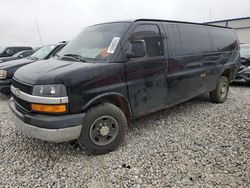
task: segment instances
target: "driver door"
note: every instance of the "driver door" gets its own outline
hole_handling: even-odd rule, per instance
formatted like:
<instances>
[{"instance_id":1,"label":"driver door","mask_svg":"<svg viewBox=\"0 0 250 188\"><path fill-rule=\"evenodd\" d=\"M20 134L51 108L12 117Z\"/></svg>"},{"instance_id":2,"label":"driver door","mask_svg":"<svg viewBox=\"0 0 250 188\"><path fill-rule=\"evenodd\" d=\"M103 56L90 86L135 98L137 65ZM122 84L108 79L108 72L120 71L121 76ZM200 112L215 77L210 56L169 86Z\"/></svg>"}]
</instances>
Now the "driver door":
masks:
<instances>
[{"instance_id":1,"label":"driver door","mask_svg":"<svg viewBox=\"0 0 250 188\"><path fill-rule=\"evenodd\" d=\"M167 102L167 86L165 68L165 60L163 47L163 43L159 26L156 24L150 24L146 23L135 26L129 38L128 43L132 43L135 41L142 41L145 45L145 49L146 53L144 57L130 58L126 64L128 93L130 101L131 108L135 117L156 111L163 108Z\"/></svg>"}]
</instances>

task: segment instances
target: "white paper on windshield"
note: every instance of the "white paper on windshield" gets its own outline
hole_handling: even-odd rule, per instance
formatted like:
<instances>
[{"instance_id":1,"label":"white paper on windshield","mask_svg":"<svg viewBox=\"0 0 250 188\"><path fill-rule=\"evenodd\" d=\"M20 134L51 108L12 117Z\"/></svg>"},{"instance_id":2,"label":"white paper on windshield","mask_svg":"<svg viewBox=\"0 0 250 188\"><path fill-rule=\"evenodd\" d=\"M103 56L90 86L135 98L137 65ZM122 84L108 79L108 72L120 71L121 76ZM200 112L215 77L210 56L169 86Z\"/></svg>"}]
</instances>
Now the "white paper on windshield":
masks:
<instances>
[{"instance_id":1,"label":"white paper on windshield","mask_svg":"<svg viewBox=\"0 0 250 188\"><path fill-rule=\"evenodd\" d=\"M119 42L120 38L121 37L113 37L113 39L109 46L108 50L107 51L108 53L113 54L114 53L116 48Z\"/></svg>"}]
</instances>

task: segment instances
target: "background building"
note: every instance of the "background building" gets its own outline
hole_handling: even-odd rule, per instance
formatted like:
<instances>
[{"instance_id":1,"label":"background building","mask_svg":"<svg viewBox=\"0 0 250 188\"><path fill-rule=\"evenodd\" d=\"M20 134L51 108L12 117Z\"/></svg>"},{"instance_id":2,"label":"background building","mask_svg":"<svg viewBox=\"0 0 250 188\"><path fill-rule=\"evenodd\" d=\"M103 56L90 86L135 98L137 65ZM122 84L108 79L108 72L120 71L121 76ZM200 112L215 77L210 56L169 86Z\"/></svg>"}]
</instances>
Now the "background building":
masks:
<instances>
[{"instance_id":1,"label":"background building","mask_svg":"<svg viewBox=\"0 0 250 188\"><path fill-rule=\"evenodd\" d=\"M241 18L231 19L226 20L222 20L210 22L206 22L209 24L221 26L225 26L230 27L235 29L239 37L240 41L240 43L250 43L250 17L245 17Z\"/></svg>"}]
</instances>

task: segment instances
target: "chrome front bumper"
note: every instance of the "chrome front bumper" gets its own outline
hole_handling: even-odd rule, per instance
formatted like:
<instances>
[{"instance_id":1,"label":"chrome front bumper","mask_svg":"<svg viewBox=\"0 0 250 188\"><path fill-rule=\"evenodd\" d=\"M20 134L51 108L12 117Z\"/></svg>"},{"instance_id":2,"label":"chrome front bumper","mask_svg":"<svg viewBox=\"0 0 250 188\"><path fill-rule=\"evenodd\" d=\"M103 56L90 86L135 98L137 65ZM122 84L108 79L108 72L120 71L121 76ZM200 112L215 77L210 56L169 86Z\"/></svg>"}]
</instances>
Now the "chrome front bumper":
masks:
<instances>
[{"instance_id":1,"label":"chrome front bumper","mask_svg":"<svg viewBox=\"0 0 250 188\"><path fill-rule=\"evenodd\" d=\"M23 132L26 136L39 139L41 140L53 142L64 142L78 139L81 133L82 125L81 125L84 116L81 114L77 117L77 121L75 115L72 120L74 122L78 121L79 123L75 125L70 124L72 125L67 126L66 122L68 121L63 117L58 117L59 121L58 119L56 123L54 128L53 125L49 126L45 123L48 122L50 118L51 120L51 116L48 115L46 119L46 115L41 116L44 118L39 117L39 118L29 116L24 114L17 109L16 108L15 104L13 99L11 98L9 102L10 110L11 108L12 118L17 128ZM35 122L40 125L35 125L27 123L28 122ZM57 124L61 122L61 127ZM24 121L27 120L27 122Z\"/></svg>"},{"instance_id":2,"label":"chrome front bumper","mask_svg":"<svg viewBox=\"0 0 250 188\"><path fill-rule=\"evenodd\" d=\"M13 117L14 118L12 118L17 128L22 131L22 133L29 137L35 138L46 141L57 142L64 142L72 140L78 139L80 135L82 127L81 125L73 127L61 129L47 129L33 126L25 123L19 119L14 115L16 114L12 113Z\"/></svg>"}]
</instances>

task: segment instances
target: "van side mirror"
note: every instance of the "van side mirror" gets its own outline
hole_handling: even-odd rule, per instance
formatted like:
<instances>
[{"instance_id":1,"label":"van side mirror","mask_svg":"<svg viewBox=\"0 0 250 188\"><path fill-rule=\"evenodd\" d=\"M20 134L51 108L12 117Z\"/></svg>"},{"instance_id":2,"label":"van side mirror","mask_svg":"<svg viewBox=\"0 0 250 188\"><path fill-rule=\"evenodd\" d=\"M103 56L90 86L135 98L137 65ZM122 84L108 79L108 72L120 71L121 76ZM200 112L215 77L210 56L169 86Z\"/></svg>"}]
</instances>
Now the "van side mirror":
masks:
<instances>
[{"instance_id":1,"label":"van side mirror","mask_svg":"<svg viewBox=\"0 0 250 188\"><path fill-rule=\"evenodd\" d=\"M23 57L22 53L20 56L19 54L19 58L23 58Z\"/></svg>"},{"instance_id":2,"label":"van side mirror","mask_svg":"<svg viewBox=\"0 0 250 188\"><path fill-rule=\"evenodd\" d=\"M133 58L144 57L146 53L145 44L141 41L134 41L136 42L132 42L132 51L127 51L126 54L127 58Z\"/></svg>"}]
</instances>

